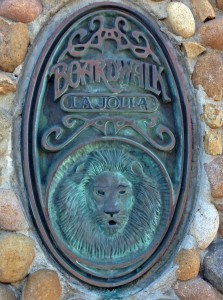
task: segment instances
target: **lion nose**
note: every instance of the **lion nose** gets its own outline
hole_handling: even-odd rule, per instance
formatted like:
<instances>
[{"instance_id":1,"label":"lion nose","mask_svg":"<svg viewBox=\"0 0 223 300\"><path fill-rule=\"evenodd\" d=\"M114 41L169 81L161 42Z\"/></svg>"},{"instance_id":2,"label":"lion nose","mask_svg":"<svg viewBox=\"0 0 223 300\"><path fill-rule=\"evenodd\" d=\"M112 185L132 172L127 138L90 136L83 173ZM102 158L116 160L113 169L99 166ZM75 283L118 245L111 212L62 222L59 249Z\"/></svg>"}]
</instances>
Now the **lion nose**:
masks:
<instances>
[{"instance_id":1,"label":"lion nose","mask_svg":"<svg viewBox=\"0 0 223 300\"><path fill-rule=\"evenodd\" d=\"M114 214L118 214L119 213L119 209L116 207L115 203L111 200L110 200L106 202L104 206L104 213L106 214L110 214L111 216L112 218Z\"/></svg>"}]
</instances>

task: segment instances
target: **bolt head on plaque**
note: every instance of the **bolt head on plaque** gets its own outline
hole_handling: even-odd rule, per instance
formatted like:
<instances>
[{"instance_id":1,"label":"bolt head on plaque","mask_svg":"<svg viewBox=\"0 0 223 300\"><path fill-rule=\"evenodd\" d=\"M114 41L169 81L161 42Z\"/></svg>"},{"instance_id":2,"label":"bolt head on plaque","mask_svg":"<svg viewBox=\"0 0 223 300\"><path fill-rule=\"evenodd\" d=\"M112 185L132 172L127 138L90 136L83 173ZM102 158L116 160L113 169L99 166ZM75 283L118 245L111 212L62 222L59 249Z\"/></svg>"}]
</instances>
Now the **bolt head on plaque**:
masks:
<instances>
[{"instance_id":1,"label":"bolt head on plaque","mask_svg":"<svg viewBox=\"0 0 223 300\"><path fill-rule=\"evenodd\" d=\"M25 180L30 199L32 212L41 236L56 261L77 278L90 284L101 287L114 287L124 285L138 278L152 268L166 250L173 237L182 214L186 199L188 173L190 168L190 120L181 76L170 50L156 25L149 19L134 10L119 4L109 2L92 5L77 12L72 13L62 21L53 34L46 29L43 39L39 38L39 54L34 48L37 64L30 58L30 83L25 92L26 102L24 107L23 128L23 154Z\"/></svg>"}]
</instances>

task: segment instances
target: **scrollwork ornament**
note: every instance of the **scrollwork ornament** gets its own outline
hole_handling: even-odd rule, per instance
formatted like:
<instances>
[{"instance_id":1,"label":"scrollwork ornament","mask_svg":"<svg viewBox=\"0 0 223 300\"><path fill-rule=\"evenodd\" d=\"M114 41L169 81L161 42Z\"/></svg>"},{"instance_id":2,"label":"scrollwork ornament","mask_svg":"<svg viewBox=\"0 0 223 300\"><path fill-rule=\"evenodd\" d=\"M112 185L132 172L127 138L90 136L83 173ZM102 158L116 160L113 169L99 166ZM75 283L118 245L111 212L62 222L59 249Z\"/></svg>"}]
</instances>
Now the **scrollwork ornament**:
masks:
<instances>
[{"instance_id":1,"label":"scrollwork ornament","mask_svg":"<svg viewBox=\"0 0 223 300\"><path fill-rule=\"evenodd\" d=\"M160 124L156 127L156 121L154 117L148 118L147 116L144 121L146 127L146 131L142 130L136 120L122 117L98 117L89 119L81 116L70 114L72 115L65 116L62 121L64 126L69 129L72 129L72 132L66 137L63 136L64 130L59 126L54 126L50 129L46 130L42 137L42 146L45 150L54 152L61 150L74 140L84 131L91 127L98 129L105 136L113 135L118 136L120 131L125 128L129 128L133 129L136 133L140 134L151 146L161 151L171 151L174 147L176 142L174 135L171 130L164 126ZM160 144L150 136L150 130L155 127L156 136L161 142ZM113 125L114 131L109 133L108 128L109 123ZM82 121L82 125L75 128L75 124L76 126L78 121Z\"/></svg>"},{"instance_id":2,"label":"scrollwork ornament","mask_svg":"<svg viewBox=\"0 0 223 300\"><path fill-rule=\"evenodd\" d=\"M116 17L113 28L106 28L104 20L102 16L97 16L92 19L89 25L89 30L87 30L82 28L77 30L70 36L68 44L67 50L70 55L74 57L81 57L86 54L89 49L96 49L101 52L103 52L103 43L107 40L114 40L117 44L116 51L123 51L128 50L132 52L137 58L147 58L151 56L154 62L160 65L159 59L151 49L147 38L144 33L135 30L131 32L131 27L128 21L123 17Z\"/></svg>"}]
</instances>

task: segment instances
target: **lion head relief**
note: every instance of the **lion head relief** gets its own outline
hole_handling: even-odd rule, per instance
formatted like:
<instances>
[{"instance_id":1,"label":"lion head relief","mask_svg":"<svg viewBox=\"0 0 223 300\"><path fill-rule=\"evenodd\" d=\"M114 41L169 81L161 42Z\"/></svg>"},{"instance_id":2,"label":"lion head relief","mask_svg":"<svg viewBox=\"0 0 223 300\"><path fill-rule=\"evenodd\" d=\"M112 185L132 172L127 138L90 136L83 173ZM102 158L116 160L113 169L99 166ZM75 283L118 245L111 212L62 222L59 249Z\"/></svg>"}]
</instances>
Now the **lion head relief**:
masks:
<instances>
[{"instance_id":1,"label":"lion head relief","mask_svg":"<svg viewBox=\"0 0 223 300\"><path fill-rule=\"evenodd\" d=\"M162 202L157 181L153 176L146 171L142 163L126 151L121 149L109 148L93 151L73 165L69 167L68 171L62 176L56 188L50 205L49 214L52 224L59 228L60 232L69 249L75 253L88 257L102 259L118 258L138 251L149 245L155 234L161 219L162 209ZM53 209L54 217L50 214Z\"/></svg>"},{"instance_id":2,"label":"lion head relief","mask_svg":"<svg viewBox=\"0 0 223 300\"><path fill-rule=\"evenodd\" d=\"M88 193L89 197L89 201L87 204L93 216L95 216L96 223L101 230L103 234L110 236L120 234L124 229L128 221L131 210L135 199L134 200L133 188L131 182L123 175L119 172L115 172L105 171L100 174L91 180Z\"/></svg>"}]
</instances>

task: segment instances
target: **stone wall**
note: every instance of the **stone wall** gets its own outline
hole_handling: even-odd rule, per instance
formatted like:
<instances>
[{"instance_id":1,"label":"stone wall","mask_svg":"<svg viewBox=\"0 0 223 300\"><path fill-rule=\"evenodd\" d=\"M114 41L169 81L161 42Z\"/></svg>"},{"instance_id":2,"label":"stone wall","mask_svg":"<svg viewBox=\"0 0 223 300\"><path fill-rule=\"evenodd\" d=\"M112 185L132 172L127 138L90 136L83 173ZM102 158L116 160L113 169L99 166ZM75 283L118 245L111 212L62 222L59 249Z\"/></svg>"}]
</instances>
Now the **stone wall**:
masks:
<instances>
[{"instance_id":1,"label":"stone wall","mask_svg":"<svg viewBox=\"0 0 223 300\"><path fill-rule=\"evenodd\" d=\"M133 7L147 15L152 15L159 25L163 34L167 35L187 67L187 78L193 82L188 88L194 136L193 135L194 167L196 176L192 177L193 184L197 191L193 206L194 210L189 212L191 219L187 233L184 233L177 256L168 264L164 273L150 285L136 290L133 285L123 292L120 299L138 300L143 299L186 299L190 300L223 299L223 157L222 153L223 97L223 0L184 0L180 1L160 0L118 1ZM16 93L23 70L24 61L38 33L51 18L62 9L65 15L71 5L74 10L96 1L46 0L1 0L0 5L0 140L0 300L19 299L27 300L80 299L84 300L99 299L118 299L112 291L92 288L73 279L57 266L49 256L36 231L28 207L28 199L24 186L20 154L21 119L24 100L19 98Z\"/></svg>"}]
</instances>

